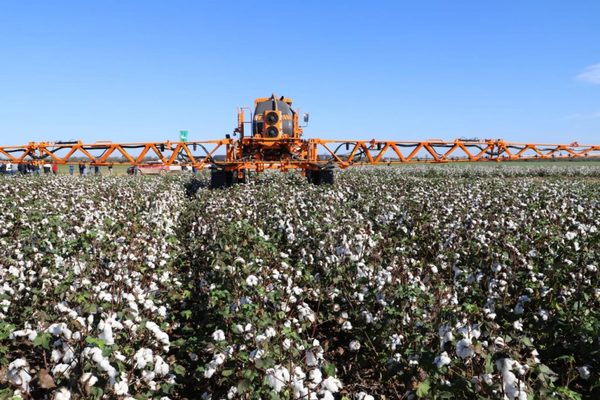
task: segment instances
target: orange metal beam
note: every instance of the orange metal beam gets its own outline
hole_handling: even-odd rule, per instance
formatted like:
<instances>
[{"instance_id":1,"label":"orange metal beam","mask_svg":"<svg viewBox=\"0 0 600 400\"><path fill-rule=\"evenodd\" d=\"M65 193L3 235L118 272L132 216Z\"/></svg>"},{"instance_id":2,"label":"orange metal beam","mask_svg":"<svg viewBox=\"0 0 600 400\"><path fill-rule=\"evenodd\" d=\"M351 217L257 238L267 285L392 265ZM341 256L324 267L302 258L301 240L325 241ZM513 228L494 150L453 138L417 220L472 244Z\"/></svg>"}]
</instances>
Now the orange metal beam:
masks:
<instances>
[{"instance_id":1,"label":"orange metal beam","mask_svg":"<svg viewBox=\"0 0 600 400\"><path fill-rule=\"evenodd\" d=\"M285 170L293 168L316 168L329 164L344 168L354 165L366 165L414 163L431 163L557 159L600 157L600 145L560 144L542 144L507 142L500 140L472 141L456 140L447 142L434 140L422 141L333 140L309 139L293 144L304 149L301 157L271 161L256 159L240 159L235 147L241 143L233 139L186 142L102 143L85 144L81 142L34 142L21 146L0 146L0 162L41 164L45 163L72 164L83 162L95 165L147 165L153 158L168 166L173 164L191 166L201 169L214 164L236 169L249 168L260 170L275 168ZM214 157L221 151L221 158Z\"/></svg>"}]
</instances>

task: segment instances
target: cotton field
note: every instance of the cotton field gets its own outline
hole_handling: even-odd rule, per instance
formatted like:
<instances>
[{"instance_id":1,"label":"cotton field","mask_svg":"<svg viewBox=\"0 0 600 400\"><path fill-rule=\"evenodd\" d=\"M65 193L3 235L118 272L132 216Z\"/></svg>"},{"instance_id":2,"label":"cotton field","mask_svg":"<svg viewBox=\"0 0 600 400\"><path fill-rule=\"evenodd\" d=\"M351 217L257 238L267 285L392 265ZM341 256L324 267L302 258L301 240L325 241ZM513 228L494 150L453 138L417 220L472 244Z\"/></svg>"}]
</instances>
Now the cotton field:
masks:
<instances>
[{"instance_id":1,"label":"cotton field","mask_svg":"<svg viewBox=\"0 0 600 400\"><path fill-rule=\"evenodd\" d=\"M186 196L187 177L0 177L0 399L313 399L478 398L511 399L546 398L600 398L600 167L502 167L426 167L355 169L339 172L334 186L313 186L296 174L265 174L248 184L217 191L206 190L202 176L194 197Z\"/></svg>"}]
</instances>

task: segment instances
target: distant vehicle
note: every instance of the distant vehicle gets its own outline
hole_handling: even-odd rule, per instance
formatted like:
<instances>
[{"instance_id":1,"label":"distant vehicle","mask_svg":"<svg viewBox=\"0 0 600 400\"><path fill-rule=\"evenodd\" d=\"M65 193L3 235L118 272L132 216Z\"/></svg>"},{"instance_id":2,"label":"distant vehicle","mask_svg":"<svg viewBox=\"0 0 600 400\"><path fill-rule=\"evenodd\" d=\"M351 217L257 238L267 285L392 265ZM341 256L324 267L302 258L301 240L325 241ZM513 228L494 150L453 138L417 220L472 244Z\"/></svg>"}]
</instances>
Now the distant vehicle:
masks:
<instances>
[{"instance_id":1,"label":"distant vehicle","mask_svg":"<svg viewBox=\"0 0 600 400\"><path fill-rule=\"evenodd\" d=\"M128 167L127 171L128 175L163 175L173 173L181 173L189 170L187 167L179 165L166 165L159 161L151 161L146 164L138 166L132 166Z\"/></svg>"}]
</instances>

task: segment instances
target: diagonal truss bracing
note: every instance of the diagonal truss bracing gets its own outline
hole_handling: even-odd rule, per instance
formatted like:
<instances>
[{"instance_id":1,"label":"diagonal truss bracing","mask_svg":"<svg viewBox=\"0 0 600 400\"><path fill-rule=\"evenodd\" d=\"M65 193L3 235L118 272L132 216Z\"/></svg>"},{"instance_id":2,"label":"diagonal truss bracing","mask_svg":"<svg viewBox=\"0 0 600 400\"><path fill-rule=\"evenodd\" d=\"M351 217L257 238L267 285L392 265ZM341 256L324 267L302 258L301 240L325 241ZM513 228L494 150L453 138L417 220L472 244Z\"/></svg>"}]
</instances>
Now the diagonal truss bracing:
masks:
<instances>
[{"instance_id":1,"label":"diagonal truss bracing","mask_svg":"<svg viewBox=\"0 0 600 400\"><path fill-rule=\"evenodd\" d=\"M193 166L199 169L215 164L232 166L244 164L245 168L259 167L264 168L271 164L287 168L303 168L307 166L334 165L344 168L354 165L375 165L382 164L469 162L580 158L600 157L600 145L560 144L541 144L506 142L502 140L466 140L444 141L439 140L417 141L377 141L308 139L302 142L307 149L306 158L295 158L282 161L236 160L234 148L240 144L236 139L186 142L172 142L122 143L100 142L85 144L80 141L66 142L31 142L27 145L19 146L0 146L0 162L73 164L83 162L95 165L145 165L149 163L160 163L164 165L184 165Z\"/></svg>"}]
</instances>

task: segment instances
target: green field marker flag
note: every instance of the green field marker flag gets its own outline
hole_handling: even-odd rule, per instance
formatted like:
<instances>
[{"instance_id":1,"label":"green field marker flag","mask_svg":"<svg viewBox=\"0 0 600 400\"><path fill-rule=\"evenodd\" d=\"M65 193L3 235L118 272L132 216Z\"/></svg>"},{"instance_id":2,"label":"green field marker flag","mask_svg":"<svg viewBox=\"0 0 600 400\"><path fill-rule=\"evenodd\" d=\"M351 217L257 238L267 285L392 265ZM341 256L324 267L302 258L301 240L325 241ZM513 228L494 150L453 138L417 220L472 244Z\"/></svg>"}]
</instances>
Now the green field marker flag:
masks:
<instances>
[{"instance_id":1,"label":"green field marker flag","mask_svg":"<svg viewBox=\"0 0 600 400\"><path fill-rule=\"evenodd\" d=\"M188 138L188 132L187 130L184 130L180 131L180 141L182 142L186 142Z\"/></svg>"}]
</instances>

